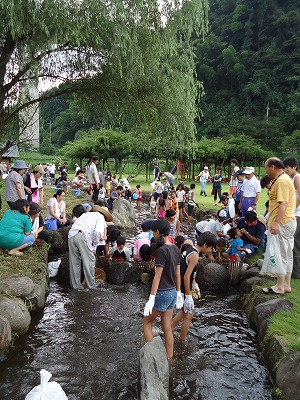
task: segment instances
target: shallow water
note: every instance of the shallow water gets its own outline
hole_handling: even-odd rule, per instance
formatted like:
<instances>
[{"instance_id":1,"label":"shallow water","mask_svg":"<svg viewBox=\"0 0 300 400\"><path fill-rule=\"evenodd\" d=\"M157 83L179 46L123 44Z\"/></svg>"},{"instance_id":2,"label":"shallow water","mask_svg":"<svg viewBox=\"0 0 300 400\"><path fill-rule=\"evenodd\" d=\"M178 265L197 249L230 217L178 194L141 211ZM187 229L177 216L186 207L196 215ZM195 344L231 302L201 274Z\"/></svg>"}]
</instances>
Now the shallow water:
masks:
<instances>
[{"instance_id":1,"label":"shallow water","mask_svg":"<svg viewBox=\"0 0 300 400\"><path fill-rule=\"evenodd\" d=\"M53 374L53 379L61 384L70 400L105 400L120 399L133 400L137 399L137 379L139 351L144 343L142 332L143 319L142 311L150 289L140 284L83 292L76 292L60 287L54 279L51 283L51 290L43 313L35 314L29 332L17 340L14 347L7 352L1 363L0 374L1 400L23 400L28 392L39 383L39 370L45 368ZM189 332L187 343L181 344L178 340L179 331L175 331L175 355L170 374L170 399L225 400L272 400L272 384L267 370L259 361L256 348L255 333L250 327L241 306L238 293L235 289L230 289L227 293L221 294L202 293L202 299L196 302L195 316ZM156 334L160 333L159 320L154 327ZM193 231L189 228L185 227L186 233ZM146 209L140 218L147 216Z\"/></svg>"}]
</instances>

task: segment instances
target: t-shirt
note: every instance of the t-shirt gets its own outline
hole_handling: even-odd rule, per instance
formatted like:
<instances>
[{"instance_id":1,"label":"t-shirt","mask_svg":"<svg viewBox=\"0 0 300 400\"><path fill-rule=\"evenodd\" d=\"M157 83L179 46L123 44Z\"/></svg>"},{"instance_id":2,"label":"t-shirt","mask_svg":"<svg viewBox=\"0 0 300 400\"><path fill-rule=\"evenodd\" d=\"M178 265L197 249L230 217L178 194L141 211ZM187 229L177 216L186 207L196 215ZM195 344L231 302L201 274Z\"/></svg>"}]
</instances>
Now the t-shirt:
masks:
<instances>
[{"instance_id":1,"label":"t-shirt","mask_svg":"<svg viewBox=\"0 0 300 400\"><path fill-rule=\"evenodd\" d=\"M199 180L201 182L206 182L208 180L209 176L209 172L208 171L204 171L204 170L200 172L199 177L200 177Z\"/></svg>"},{"instance_id":2,"label":"t-shirt","mask_svg":"<svg viewBox=\"0 0 300 400\"><path fill-rule=\"evenodd\" d=\"M99 190L98 198L100 199L104 199L105 197L106 190L104 187L100 189Z\"/></svg>"},{"instance_id":3,"label":"t-shirt","mask_svg":"<svg viewBox=\"0 0 300 400\"><path fill-rule=\"evenodd\" d=\"M230 241L231 247L231 255L235 255L238 250L238 247L243 247L244 243L243 245L243 240L240 238L235 238Z\"/></svg>"},{"instance_id":4,"label":"t-shirt","mask_svg":"<svg viewBox=\"0 0 300 400\"><path fill-rule=\"evenodd\" d=\"M237 229L241 229L244 228L253 236L261 241L263 240L265 231L265 226L259 221L257 221L257 224L253 226L248 226L245 222L245 217L240 217L237 224ZM243 234L241 238L243 241L244 245L248 244L257 245L249 239L247 235ZM258 247L261 244L257 244Z\"/></svg>"},{"instance_id":5,"label":"t-shirt","mask_svg":"<svg viewBox=\"0 0 300 400\"><path fill-rule=\"evenodd\" d=\"M269 212L268 225L271 226L275 219L279 209L280 202L287 202L287 207L283 219L279 222L284 225L290 221L295 219L296 197L295 189L292 181L288 175L284 173L276 179L274 183L269 191Z\"/></svg>"},{"instance_id":6,"label":"t-shirt","mask_svg":"<svg viewBox=\"0 0 300 400\"><path fill-rule=\"evenodd\" d=\"M250 179L246 179L244 180L244 184L242 189L243 193L243 197L256 197L256 194L260 192L261 192L261 188L260 181L254 176Z\"/></svg>"},{"instance_id":7,"label":"t-shirt","mask_svg":"<svg viewBox=\"0 0 300 400\"><path fill-rule=\"evenodd\" d=\"M178 190L176 194L177 195L178 203L183 202L184 202L185 197L185 193L186 194L184 190Z\"/></svg>"},{"instance_id":8,"label":"t-shirt","mask_svg":"<svg viewBox=\"0 0 300 400\"><path fill-rule=\"evenodd\" d=\"M197 249L192 246L189 246L182 254L182 256L180 261L180 265L181 285L181 293L185 294L186 293L185 289L184 278L185 273L188 267L188 259L191 254L196 254L199 256ZM193 270L190 276L190 286L191 286L193 278L194 272L196 272L197 268L197 265L196 265Z\"/></svg>"},{"instance_id":9,"label":"t-shirt","mask_svg":"<svg viewBox=\"0 0 300 400\"><path fill-rule=\"evenodd\" d=\"M244 180L242 181L238 181L237 183L235 196L235 200L236 202L240 202L241 195L243 190Z\"/></svg>"},{"instance_id":10,"label":"t-shirt","mask_svg":"<svg viewBox=\"0 0 300 400\"><path fill-rule=\"evenodd\" d=\"M0 248L8 249L12 249L20 246L23 242L24 238L24 234L32 231L32 223L30 218L27 214L23 214L16 210L7 210L4 215L0 222Z\"/></svg>"},{"instance_id":11,"label":"t-shirt","mask_svg":"<svg viewBox=\"0 0 300 400\"><path fill-rule=\"evenodd\" d=\"M219 179L223 177L222 174L218 174L220 175L215 175L214 178L213 186L216 187L221 187L221 184L222 180L216 182L216 181L214 180Z\"/></svg>"},{"instance_id":12,"label":"t-shirt","mask_svg":"<svg viewBox=\"0 0 300 400\"><path fill-rule=\"evenodd\" d=\"M20 183L23 192L24 194L24 185L22 176L17 172L13 170L8 175L6 180L5 199L5 200L10 202L14 202L20 198L16 189L16 183Z\"/></svg>"},{"instance_id":13,"label":"t-shirt","mask_svg":"<svg viewBox=\"0 0 300 400\"><path fill-rule=\"evenodd\" d=\"M51 197L47 203L47 206L46 219L50 219L54 218L52 214L50 212L50 206L54 207L54 213L58 216L62 216L66 208L65 201L63 200L61 201L60 208L59 206L56 198L54 197Z\"/></svg>"},{"instance_id":14,"label":"t-shirt","mask_svg":"<svg viewBox=\"0 0 300 400\"><path fill-rule=\"evenodd\" d=\"M109 254L112 255L112 260L115 261L124 261L129 259L130 257L130 252L128 248L126 247L124 247L122 251L119 250L117 246L118 245L114 245L109 251Z\"/></svg>"},{"instance_id":15,"label":"t-shirt","mask_svg":"<svg viewBox=\"0 0 300 400\"><path fill-rule=\"evenodd\" d=\"M114 209L113 208L113 203L115 199L115 198L119 198L121 195L117 193L114 191L113 191L110 196L107 202L108 208L110 210Z\"/></svg>"},{"instance_id":16,"label":"t-shirt","mask_svg":"<svg viewBox=\"0 0 300 400\"><path fill-rule=\"evenodd\" d=\"M163 270L158 288L158 290L162 290L171 289L176 287L176 268L180 263L180 253L178 248L175 245L165 244L159 248L156 253L156 259L155 263L156 267L162 267Z\"/></svg>"},{"instance_id":17,"label":"t-shirt","mask_svg":"<svg viewBox=\"0 0 300 400\"><path fill-rule=\"evenodd\" d=\"M139 239L134 242L134 255L135 257L138 261L142 261L140 254L140 249L142 246L142 245L146 244L150 246L150 242L149 238L145 238L143 239Z\"/></svg>"},{"instance_id":18,"label":"t-shirt","mask_svg":"<svg viewBox=\"0 0 300 400\"><path fill-rule=\"evenodd\" d=\"M92 162L89 167L88 172L88 177L89 181L91 184L95 184L100 183L99 175L97 169L96 164Z\"/></svg>"}]
</instances>

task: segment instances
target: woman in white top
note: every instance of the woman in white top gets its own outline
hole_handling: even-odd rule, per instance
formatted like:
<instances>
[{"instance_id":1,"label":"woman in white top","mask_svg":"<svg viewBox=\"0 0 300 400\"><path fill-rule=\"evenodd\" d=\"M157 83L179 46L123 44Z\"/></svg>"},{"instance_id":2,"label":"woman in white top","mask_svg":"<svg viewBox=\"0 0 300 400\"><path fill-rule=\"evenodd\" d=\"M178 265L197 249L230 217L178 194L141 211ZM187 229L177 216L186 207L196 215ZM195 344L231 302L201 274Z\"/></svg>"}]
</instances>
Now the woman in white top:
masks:
<instances>
[{"instance_id":1,"label":"woman in white top","mask_svg":"<svg viewBox=\"0 0 300 400\"><path fill-rule=\"evenodd\" d=\"M55 219L57 224L57 228L61 228L65 226L67 226L71 224L71 220L67 219L66 214L66 205L64 200L65 194L64 190L60 189L52 196L47 203L46 223L47 220L50 220Z\"/></svg>"}]
</instances>

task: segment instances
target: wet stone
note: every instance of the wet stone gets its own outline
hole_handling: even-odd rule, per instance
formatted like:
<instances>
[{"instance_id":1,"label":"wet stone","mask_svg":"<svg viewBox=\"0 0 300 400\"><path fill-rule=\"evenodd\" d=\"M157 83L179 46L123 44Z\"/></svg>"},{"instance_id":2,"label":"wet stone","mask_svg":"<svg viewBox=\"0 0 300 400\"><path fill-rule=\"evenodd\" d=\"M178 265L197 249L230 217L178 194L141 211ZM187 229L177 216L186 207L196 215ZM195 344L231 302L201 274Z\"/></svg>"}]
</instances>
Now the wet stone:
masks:
<instances>
[{"instance_id":1,"label":"wet stone","mask_svg":"<svg viewBox=\"0 0 300 400\"><path fill-rule=\"evenodd\" d=\"M0 300L0 315L5 317L9 321L11 328L12 332L21 333L26 332L30 325L31 317L29 312L25 304L21 299L17 298L17 299L4 298Z\"/></svg>"},{"instance_id":2,"label":"wet stone","mask_svg":"<svg viewBox=\"0 0 300 400\"><path fill-rule=\"evenodd\" d=\"M6 279L0 282L0 293L15 295L13 296L24 298L32 292L34 288L34 282L28 277L20 277L16 278L12 278Z\"/></svg>"}]
</instances>

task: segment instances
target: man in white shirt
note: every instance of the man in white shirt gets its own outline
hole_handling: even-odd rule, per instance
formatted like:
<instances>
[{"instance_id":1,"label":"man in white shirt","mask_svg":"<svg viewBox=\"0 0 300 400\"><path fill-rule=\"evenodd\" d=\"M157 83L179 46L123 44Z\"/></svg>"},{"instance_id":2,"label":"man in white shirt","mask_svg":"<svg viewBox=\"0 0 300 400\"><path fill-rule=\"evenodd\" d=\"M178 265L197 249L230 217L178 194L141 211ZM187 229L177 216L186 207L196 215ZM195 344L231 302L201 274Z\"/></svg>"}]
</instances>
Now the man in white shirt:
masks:
<instances>
[{"instance_id":1,"label":"man in white shirt","mask_svg":"<svg viewBox=\"0 0 300 400\"><path fill-rule=\"evenodd\" d=\"M75 221L70 230L68 235L69 257L69 266L70 284L73 289L84 289L81 283L81 261L83 265L83 269L87 286L90 290L96 288L95 277L94 279L95 257L96 247L100 244L101 240L106 240L106 222L112 222L112 216L107 207L101 207L94 204L92 211L83 214Z\"/></svg>"},{"instance_id":2,"label":"man in white shirt","mask_svg":"<svg viewBox=\"0 0 300 400\"><path fill-rule=\"evenodd\" d=\"M91 163L88 169L88 175L89 183L93 186L93 190L92 201L95 202L98 200L99 190L100 180L97 168L98 162L99 164L99 159L97 156L93 156L92 159Z\"/></svg>"},{"instance_id":3,"label":"man in white shirt","mask_svg":"<svg viewBox=\"0 0 300 400\"><path fill-rule=\"evenodd\" d=\"M250 207L256 212L256 206L260 195L261 189L260 181L255 177L254 173L255 171L253 167L247 167L243 172L246 177L242 190L242 194L241 194L239 207L242 213L243 218Z\"/></svg>"}]
</instances>

